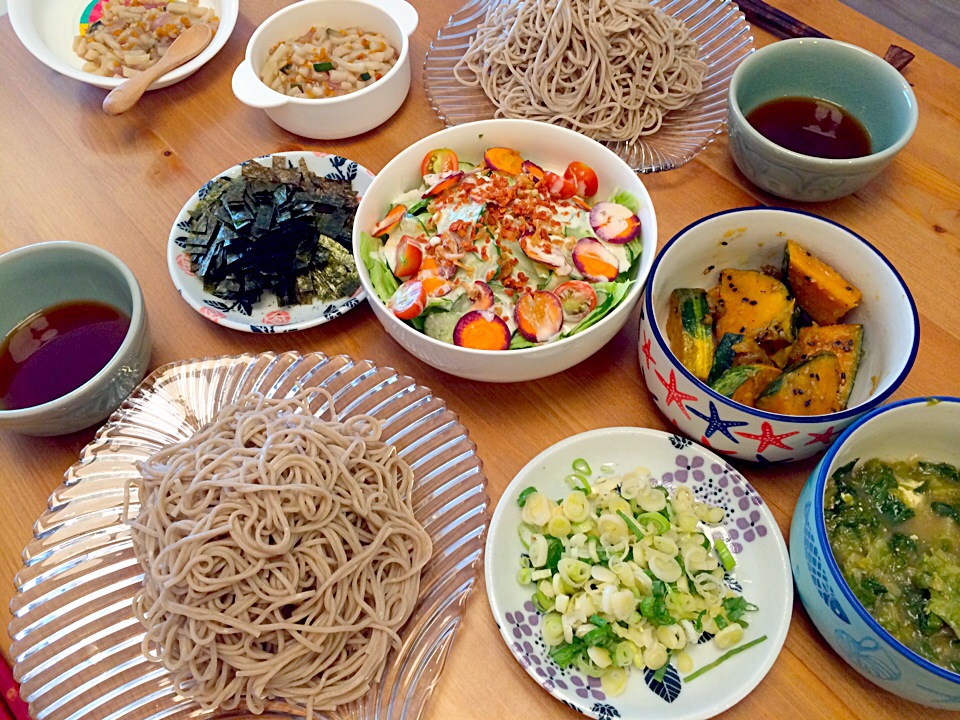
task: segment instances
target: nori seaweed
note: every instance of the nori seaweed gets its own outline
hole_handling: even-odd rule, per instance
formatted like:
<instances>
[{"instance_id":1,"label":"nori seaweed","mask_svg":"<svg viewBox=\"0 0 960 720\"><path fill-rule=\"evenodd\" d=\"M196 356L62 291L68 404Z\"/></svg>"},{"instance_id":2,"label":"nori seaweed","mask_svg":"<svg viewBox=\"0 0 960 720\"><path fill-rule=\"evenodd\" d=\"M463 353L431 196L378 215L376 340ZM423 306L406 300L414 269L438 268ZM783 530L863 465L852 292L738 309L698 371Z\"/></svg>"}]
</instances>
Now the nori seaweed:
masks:
<instances>
[{"instance_id":1,"label":"nori seaweed","mask_svg":"<svg viewBox=\"0 0 960 720\"><path fill-rule=\"evenodd\" d=\"M360 285L352 255L352 228L357 206L356 194L348 181L326 179L312 173L301 158L297 167L274 155L270 167L255 161L243 165L240 177L233 179L222 177L212 183L193 211L184 248L190 257L192 269L203 281L205 291L231 303L232 307L248 314L266 291L273 292L281 305L307 304L316 299L330 300L352 295Z\"/></svg>"}]
</instances>

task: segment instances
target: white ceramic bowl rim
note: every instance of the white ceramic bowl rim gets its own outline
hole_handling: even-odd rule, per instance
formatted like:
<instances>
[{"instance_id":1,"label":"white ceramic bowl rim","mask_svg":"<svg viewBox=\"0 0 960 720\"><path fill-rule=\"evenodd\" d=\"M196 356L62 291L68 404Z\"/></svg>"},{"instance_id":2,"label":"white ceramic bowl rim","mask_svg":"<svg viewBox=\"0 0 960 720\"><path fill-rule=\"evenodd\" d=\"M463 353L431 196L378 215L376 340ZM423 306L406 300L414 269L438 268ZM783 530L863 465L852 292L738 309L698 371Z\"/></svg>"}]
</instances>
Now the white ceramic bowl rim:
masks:
<instances>
[{"instance_id":1,"label":"white ceramic bowl rim","mask_svg":"<svg viewBox=\"0 0 960 720\"><path fill-rule=\"evenodd\" d=\"M535 346L508 350L509 357L521 357L535 353L548 346L552 347L574 338L587 337L592 334L612 316L619 306L629 302L628 298L638 292L652 280L654 263L648 273L643 278L643 254L637 264L638 277L633 279L633 285L618 305L597 323L575 335L556 341ZM427 344L442 348L456 347L459 352L479 357L488 357L503 356L505 351L476 349L450 345L418 331L394 316L392 312L388 314L390 323L398 324L407 330L419 333ZM478 120L477 121L447 128L428 137L436 137L446 132L459 132L474 125L483 125L490 122L507 123L529 123L538 121L518 119ZM388 176L395 166L407 161L401 158L404 151L389 162L377 176ZM600 154L607 155L618 163L625 164L623 160L611 150L598 142L594 141ZM549 127L548 131L585 137L567 128L541 123ZM374 292L366 293L368 301L386 305ZM645 198L652 208L653 204L648 192ZM654 216L654 232L656 229L656 221ZM364 267L363 273L369 274Z\"/></svg>"},{"instance_id":2,"label":"white ceramic bowl rim","mask_svg":"<svg viewBox=\"0 0 960 720\"><path fill-rule=\"evenodd\" d=\"M909 373L918 352L920 328L916 305L907 285L890 261L863 237L839 223L807 211L775 206L754 206L725 210L700 218L681 230L670 239L655 259L647 279L647 291L644 298L644 307L657 343L666 349L670 356L675 358L666 339L662 334L654 312L652 295L657 269L673 245L695 227L714 218L734 213L755 212L785 212L803 215L831 224L854 236L883 261L897 280L909 303L913 322L913 339L908 360L896 378L889 383L886 389L862 403L838 412L824 415L798 416L784 415L742 405L745 411L764 419L810 424L822 422L826 418L842 420L856 416L879 405L896 390ZM725 404L734 402L729 398L718 393L693 375L687 368L677 361L676 366L683 375L715 399Z\"/></svg>"},{"instance_id":3,"label":"white ceramic bowl rim","mask_svg":"<svg viewBox=\"0 0 960 720\"><path fill-rule=\"evenodd\" d=\"M947 396L925 396L897 401L877 408L859 418L848 426L827 451L814 471L814 523L818 541L821 547L827 549L823 554L831 575L847 601L865 623L894 649L906 658L926 670L948 681L960 685L960 673L950 671L924 658L903 644L887 631L863 606L849 587L840 570L827 537L823 509L823 497L829 470L835 458L852 433L878 415L905 406L928 403L933 401L960 404L960 398Z\"/></svg>"},{"instance_id":4,"label":"white ceramic bowl rim","mask_svg":"<svg viewBox=\"0 0 960 720\"><path fill-rule=\"evenodd\" d=\"M74 402L77 397L85 393L91 385L101 380L103 376L113 372L117 357L126 357L133 345L144 320L144 311L142 294L137 281L131 270L116 256L96 246L69 240L58 240L33 244L13 250L0 256L0 262L4 262L24 256L45 252L50 249L64 248L89 253L110 265L123 277L131 296L130 323L123 341L117 350L100 370L83 384L62 396L41 404L13 410L0 410L0 417L11 419L25 418L58 410Z\"/></svg>"},{"instance_id":5,"label":"white ceramic bowl rim","mask_svg":"<svg viewBox=\"0 0 960 720\"><path fill-rule=\"evenodd\" d=\"M330 0L301 0L278 11L269 17L254 31L247 45L243 62L248 63L258 81L271 93L284 101L279 107L288 104L317 107L319 102L324 106L336 106L363 96L376 89L379 84L390 80L399 70L409 53L409 37L401 25L386 8L375 3L364 0L337 0L342 3L371 6L383 12L396 26L401 39L401 47L395 63L382 78L360 90L344 95L327 98L302 98L285 95L268 86L259 79L260 68L255 68L251 58L252 50L255 44L277 18L298 10L300 6L308 3L321 6Z\"/></svg>"},{"instance_id":6,"label":"white ceramic bowl rim","mask_svg":"<svg viewBox=\"0 0 960 720\"><path fill-rule=\"evenodd\" d=\"M918 108L915 94L911 86L901 74L884 60L868 50L853 44L826 38L792 38L777 42L759 49L747 57L738 65L731 78L729 90L729 110L736 115L742 132L747 134L757 142L782 153L785 157L806 162L824 169L839 166L849 167L858 165L882 163L897 154L907 143L914 133L918 123ZM798 153L772 141L755 129L746 119L736 99L737 86L744 72L743 67L763 60L765 55L784 51L785 47L799 43L811 44L822 43L844 47L875 59L880 65L888 67L892 73L891 77L899 80L902 90L908 97L911 109L909 121L896 142L879 152L872 152L868 155L854 158L833 159Z\"/></svg>"}]
</instances>

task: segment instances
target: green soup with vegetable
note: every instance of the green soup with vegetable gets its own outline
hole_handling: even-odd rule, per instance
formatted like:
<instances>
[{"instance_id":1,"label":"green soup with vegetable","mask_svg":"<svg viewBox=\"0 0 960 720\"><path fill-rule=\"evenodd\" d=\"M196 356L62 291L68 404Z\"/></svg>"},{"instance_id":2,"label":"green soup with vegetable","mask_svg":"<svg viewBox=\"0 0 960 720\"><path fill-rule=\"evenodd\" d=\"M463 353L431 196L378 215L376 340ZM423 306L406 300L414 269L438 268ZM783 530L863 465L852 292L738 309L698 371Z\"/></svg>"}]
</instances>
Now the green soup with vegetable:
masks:
<instances>
[{"instance_id":1,"label":"green soup with vegetable","mask_svg":"<svg viewBox=\"0 0 960 720\"><path fill-rule=\"evenodd\" d=\"M861 463L853 462L837 470L827 483L824 498L826 530L835 558L851 590L872 616L903 644L930 661L955 672L960 672L960 471L951 464L919 461L888 462L872 459Z\"/></svg>"}]
</instances>

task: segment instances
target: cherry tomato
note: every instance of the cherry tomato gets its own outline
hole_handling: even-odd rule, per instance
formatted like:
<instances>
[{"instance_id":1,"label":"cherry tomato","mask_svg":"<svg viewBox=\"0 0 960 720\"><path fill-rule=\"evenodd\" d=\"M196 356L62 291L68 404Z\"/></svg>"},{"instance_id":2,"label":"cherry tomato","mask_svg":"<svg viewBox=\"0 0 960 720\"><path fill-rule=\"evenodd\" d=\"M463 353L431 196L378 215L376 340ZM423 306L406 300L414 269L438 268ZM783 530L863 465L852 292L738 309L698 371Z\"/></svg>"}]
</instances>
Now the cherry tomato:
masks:
<instances>
[{"instance_id":1,"label":"cherry tomato","mask_svg":"<svg viewBox=\"0 0 960 720\"><path fill-rule=\"evenodd\" d=\"M421 166L421 175L424 176L451 171L455 171L459 169L459 163L457 155L453 150L446 148L439 148L431 151L423 158Z\"/></svg>"},{"instance_id":2,"label":"cherry tomato","mask_svg":"<svg viewBox=\"0 0 960 720\"><path fill-rule=\"evenodd\" d=\"M388 302L388 306L395 316L404 320L410 320L420 315L426 304L426 294L423 284L418 280L410 280L400 285Z\"/></svg>"},{"instance_id":3,"label":"cherry tomato","mask_svg":"<svg viewBox=\"0 0 960 720\"><path fill-rule=\"evenodd\" d=\"M596 194L598 187L598 178L594 170L582 162L574 161L569 164L564 173L564 179L574 184L577 189L577 194L584 198L588 198Z\"/></svg>"},{"instance_id":4,"label":"cherry tomato","mask_svg":"<svg viewBox=\"0 0 960 720\"><path fill-rule=\"evenodd\" d=\"M542 182L549 195L557 199L562 200L570 199L577 194L577 188L575 184L556 174L550 171L545 171Z\"/></svg>"},{"instance_id":5,"label":"cherry tomato","mask_svg":"<svg viewBox=\"0 0 960 720\"><path fill-rule=\"evenodd\" d=\"M416 241L411 237L403 234L396 248L396 257L394 274L401 279L415 275L420 269L423 258L423 253L422 249Z\"/></svg>"},{"instance_id":6,"label":"cherry tomato","mask_svg":"<svg viewBox=\"0 0 960 720\"><path fill-rule=\"evenodd\" d=\"M552 291L560 300L565 320L569 322L578 322L588 315L597 306L597 296L595 290L589 283L578 280L571 280L563 283Z\"/></svg>"}]
</instances>

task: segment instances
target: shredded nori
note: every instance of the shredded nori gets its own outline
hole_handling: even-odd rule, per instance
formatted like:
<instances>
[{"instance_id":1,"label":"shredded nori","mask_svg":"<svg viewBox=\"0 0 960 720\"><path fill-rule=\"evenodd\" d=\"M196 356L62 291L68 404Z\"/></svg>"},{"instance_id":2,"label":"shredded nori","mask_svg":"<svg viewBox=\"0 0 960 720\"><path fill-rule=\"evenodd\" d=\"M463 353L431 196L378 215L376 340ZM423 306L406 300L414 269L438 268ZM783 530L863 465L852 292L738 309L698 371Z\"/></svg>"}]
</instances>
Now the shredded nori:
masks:
<instances>
[{"instance_id":1,"label":"shredded nori","mask_svg":"<svg viewBox=\"0 0 960 720\"><path fill-rule=\"evenodd\" d=\"M232 307L249 314L264 292L273 292L281 305L309 304L316 299L329 300L351 296L360 285L352 254L352 228L358 200L349 181L323 178L311 172L302 158L296 167L284 158L273 156L271 167L252 161L243 166L240 177L233 179L222 177L213 182L193 211L184 249L191 259L192 270L203 280L206 292L232 303Z\"/></svg>"}]
</instances>

